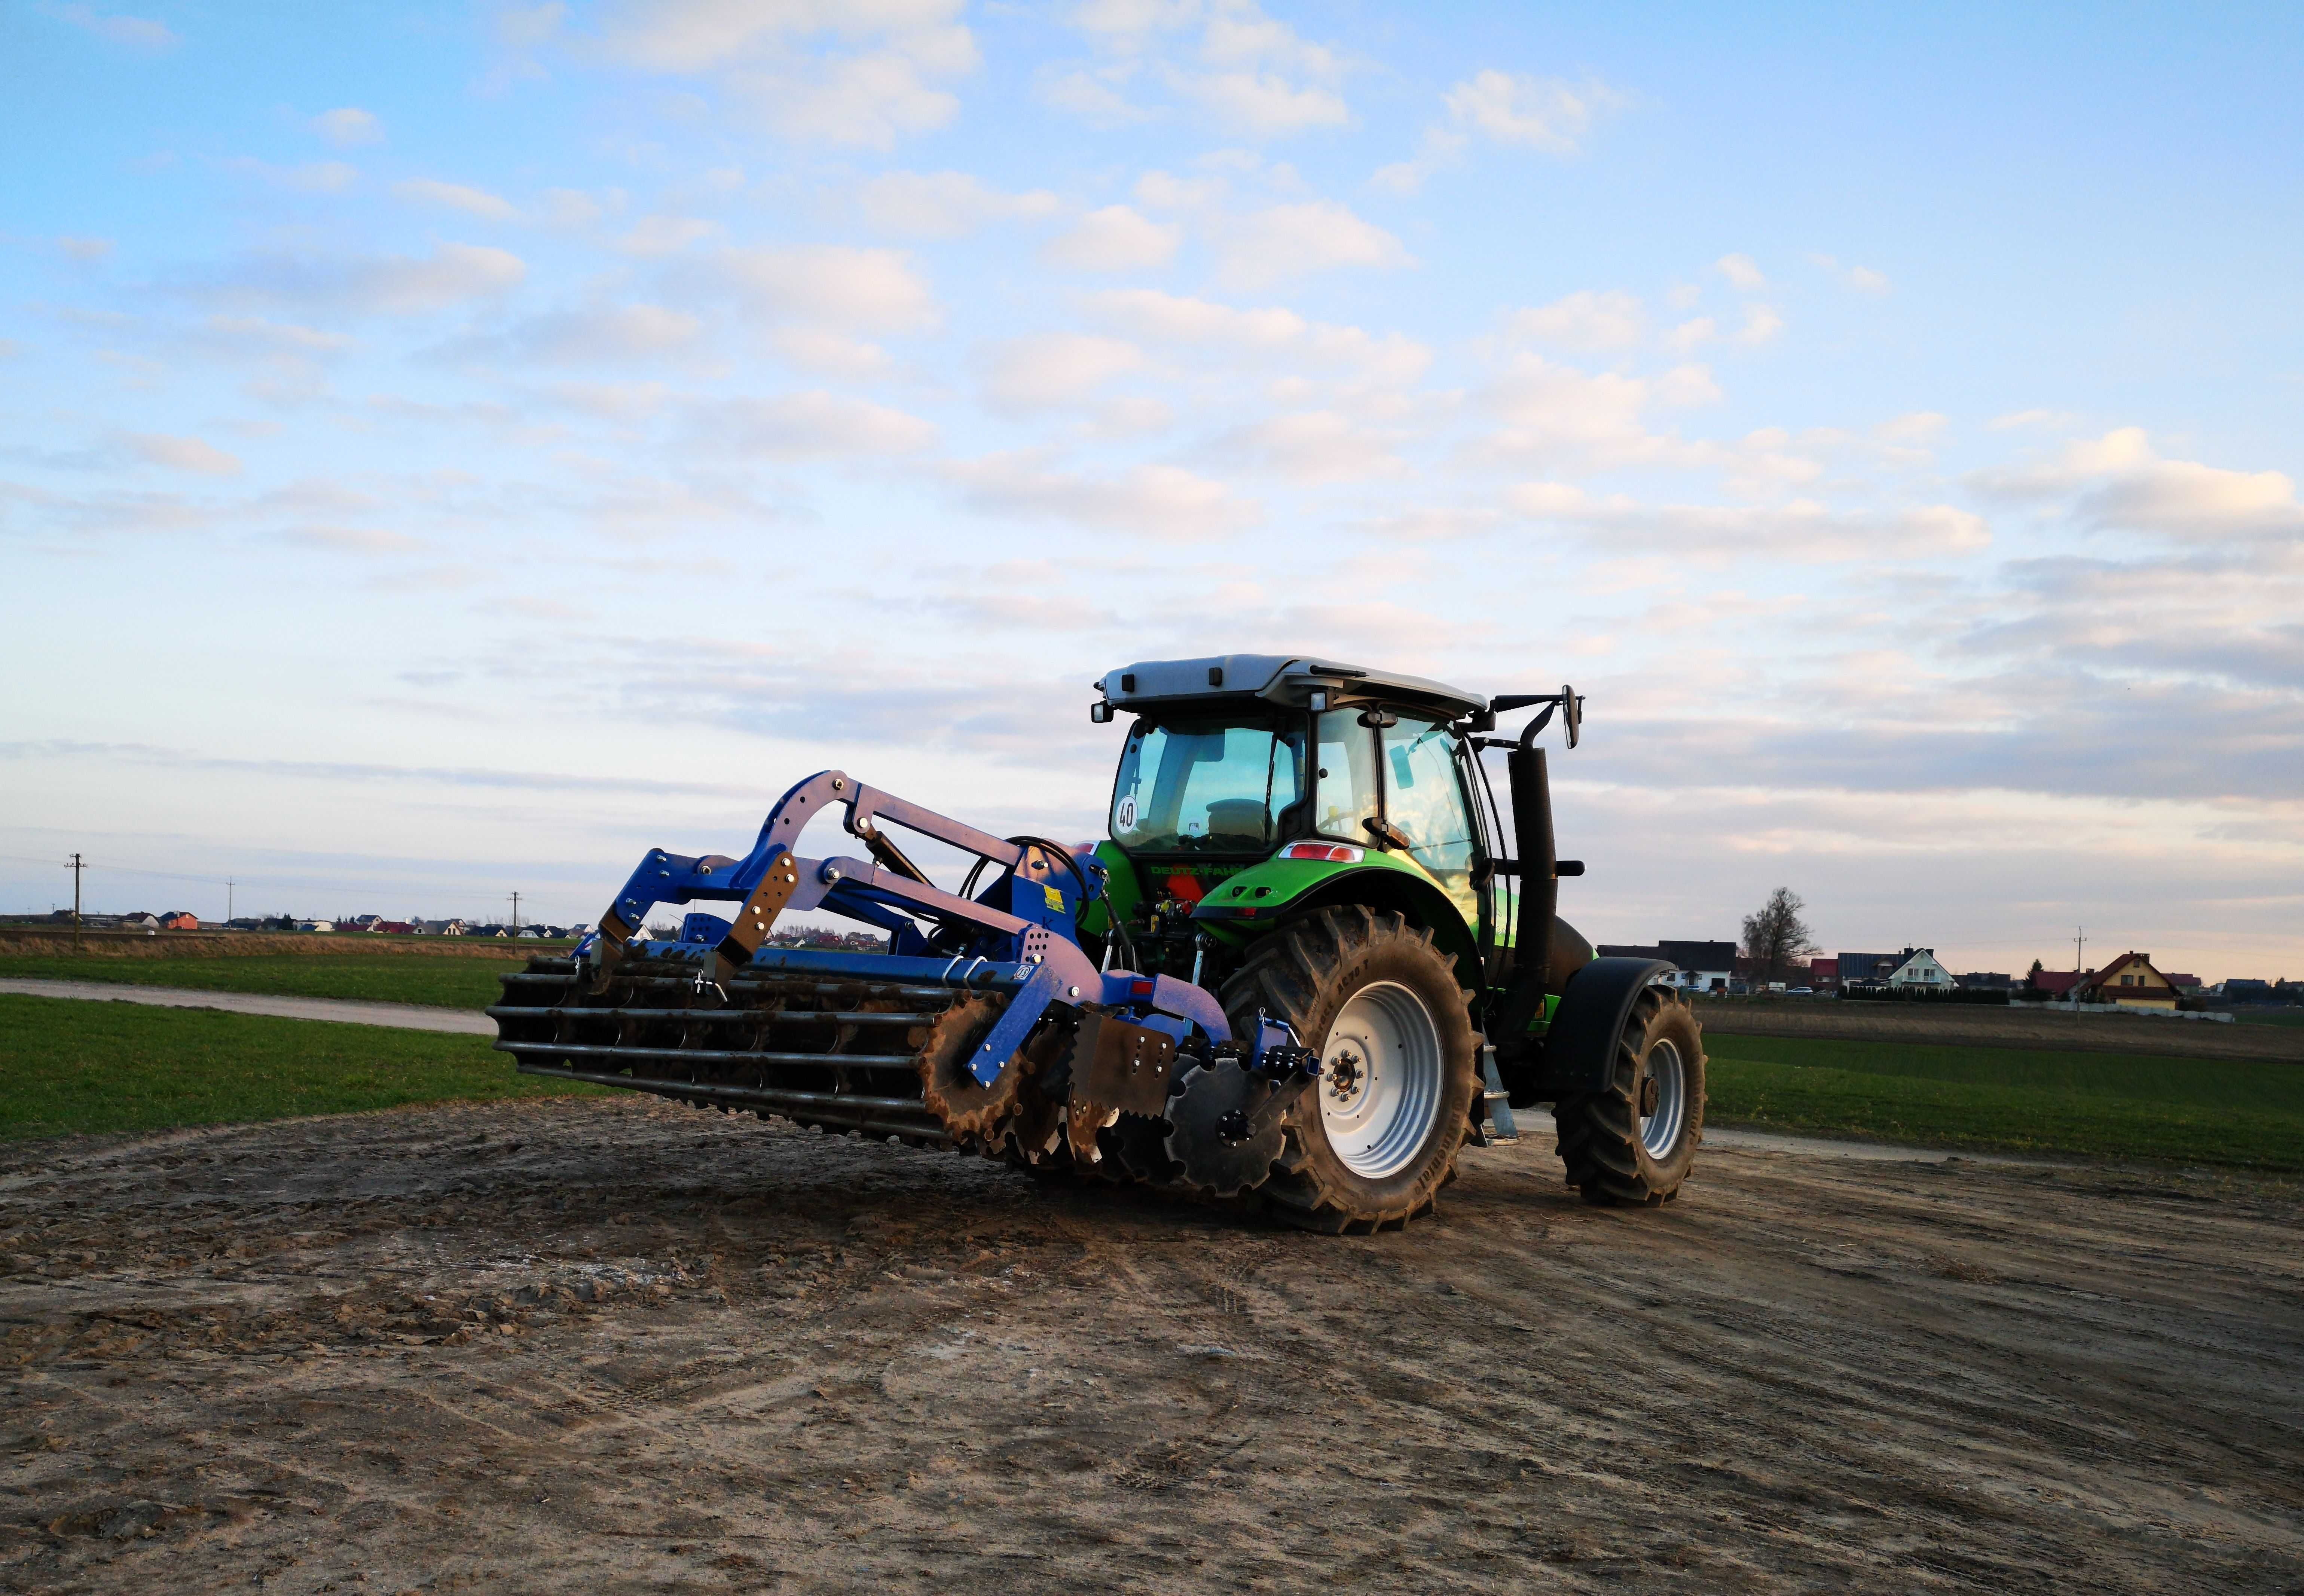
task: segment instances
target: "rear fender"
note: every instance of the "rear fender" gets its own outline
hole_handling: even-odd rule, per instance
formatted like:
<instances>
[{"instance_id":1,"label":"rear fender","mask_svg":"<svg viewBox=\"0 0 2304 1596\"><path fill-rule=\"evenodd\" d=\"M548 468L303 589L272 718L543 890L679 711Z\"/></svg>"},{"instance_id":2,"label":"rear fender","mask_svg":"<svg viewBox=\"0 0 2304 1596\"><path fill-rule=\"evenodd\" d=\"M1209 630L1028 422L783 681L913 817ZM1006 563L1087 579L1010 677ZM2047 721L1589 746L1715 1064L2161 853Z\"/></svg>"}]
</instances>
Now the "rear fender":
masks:
<instances>
[{"instance_id":1,"label":"rear fender","mask_svg":"<svg viewBox=\"0 0 2304 1596\"><path fill-rule=\"evenodd\" d=\"M1516 1103L1558 1100L1559 1096L1601 1091L1610 1084L1619 1038L1641 993L1673 974L1674 967L1666 961L1622 957L1597 958L1576 971L1565 985L1540 1052L1529 1060L1522 1080L1509 1083Z\"/></svg>"}]
</instances>

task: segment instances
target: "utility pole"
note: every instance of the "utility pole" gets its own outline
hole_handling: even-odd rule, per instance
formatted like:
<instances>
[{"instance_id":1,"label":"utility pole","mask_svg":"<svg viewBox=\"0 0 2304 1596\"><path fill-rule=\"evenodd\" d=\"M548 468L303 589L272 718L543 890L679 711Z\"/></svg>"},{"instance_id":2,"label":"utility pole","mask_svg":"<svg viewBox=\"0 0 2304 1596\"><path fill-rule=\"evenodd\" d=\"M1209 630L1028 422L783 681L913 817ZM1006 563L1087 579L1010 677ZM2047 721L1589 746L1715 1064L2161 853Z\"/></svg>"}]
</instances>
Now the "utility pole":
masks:
<instances>
[{"instance_id":1,"label":"utility pole","mask_svg":"<svg viewBox=\"0 0 2304 1596\"><path fill-rule=\"evenodd\" d=\"M72 857L71 866L74 875L73 933L73 951L76 956L80 952L81 906L81 874L86 866L80 853L76 852Z\"/></svg>"},{"instance_id":2,"label":"utility pole","mask_svg":"<svg viewBox=\"0 0 2304 1596\"><path fill-rule=\"evenodd\" d=\"M225 925L228 930L233 916L233 890L236 884L233 881L227 879L227 914Z\"/></svg>"},{"instance_id":3,"label":"utility pole","mask_svg":"<svg viewBox=\"0 0 2304 1596\"><path fill-rule=\"evenodd\" d=\"M2075 976L2084 973L2082 952L2085 942L2084 927L2076 925L2075 951Z\"/></svg>"},{"instance_id":4,"label":"utility pole","mask_svg":"<svg viewBox=\"0 0 2304 1596\"><path fill-rule=\"evenodd\" d=\"M521 933L519 906L520 894L516 891L510 894L512 923L511 929L513 936L516 940Z\"/></svg>"}]
</instances>

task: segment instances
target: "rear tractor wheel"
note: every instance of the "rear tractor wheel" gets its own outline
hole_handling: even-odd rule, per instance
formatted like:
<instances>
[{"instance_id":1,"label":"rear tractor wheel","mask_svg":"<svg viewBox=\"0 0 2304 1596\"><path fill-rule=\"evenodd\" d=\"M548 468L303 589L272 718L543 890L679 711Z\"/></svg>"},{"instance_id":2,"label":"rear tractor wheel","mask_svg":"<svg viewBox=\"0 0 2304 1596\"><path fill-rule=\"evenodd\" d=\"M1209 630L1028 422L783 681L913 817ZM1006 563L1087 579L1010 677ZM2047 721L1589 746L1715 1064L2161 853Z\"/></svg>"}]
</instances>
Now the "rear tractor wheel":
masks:
<instances>
[{"instance_id":1,"label":"rear tractor wheel","mask_svg":"<svg viewBox=\"0 0 2304 1596\"><path fill-rule=\"evenodd\" d=\"M1698 1025L1690 1009L1652 988L1637 998L1617 1043L1608 1085L1599 1092L1565 1096L1554 1104L1559 1154L1567 1168L1567 1180L1590 1203L1653 1205L1673 1200L1692 1168L1701 1133L1706 1098L1706 1063Z\"/></svg>"},{"instance_id":2,"label":"rear tractor wheel","mask_svg":"<svg viewBox=\"0 0 2304 1596\"><path fill-rule=\"evenodd\" d=\"M1303 1228L1337 1232L1402 1222L1430 1208L1436 1191L1452 1177L1479 1085L1477 1043L1453 961L1433 945L1429 932L1409 925L1401 916L1352 907L1322 910L1266 935L1223 992L1236 1034L1251 1034L1259 1011L1287 1021L1322 1060L1322 1077L1290 1107L1272 1176L1260 1188L1275 1216Z\"/></svg>"}]
</instances>

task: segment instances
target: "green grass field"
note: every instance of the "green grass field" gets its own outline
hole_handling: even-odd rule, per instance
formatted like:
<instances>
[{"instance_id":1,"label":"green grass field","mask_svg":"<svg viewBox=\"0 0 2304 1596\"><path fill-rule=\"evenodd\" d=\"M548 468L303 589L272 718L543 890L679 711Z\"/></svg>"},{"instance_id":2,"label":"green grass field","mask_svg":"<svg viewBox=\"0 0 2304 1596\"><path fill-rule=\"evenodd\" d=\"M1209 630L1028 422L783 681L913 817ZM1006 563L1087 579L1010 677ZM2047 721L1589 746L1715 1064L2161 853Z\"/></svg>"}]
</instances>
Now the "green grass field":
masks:
<instances>
[{"instance_id":1,"label":"green grass field","mask_svg":"<svg viewBox=\"0 0 2304 1596\"><path fill-rule=\"evenodd\" d=\"M212 991L414 1003L469 1009L483 1008L499 999L499 975L523 967L526 957L333 953L164 958L0 955L0 976L119 983Z\"/></svg>"},{"instance_id":2,"label":"green grass field","mask_svg":"<svg viewBox=\"0 0 2304 1596\"><path fill-rule=\"evenodd\" d=\"M0 1138L128 1131L367 1110L421 1102L596 1094L604 1089L522 1077L484 1038L207 1011L0 994Z\"/></svg>"},{"instance_id":3,"label":"green grass field","mask_svg":"<svg viewBox=\"0 0 2304 1596\"><path fill-rule=\"evenodd\" d=\"M1803 1133L1972 1147L2238 1166L2283 1171L2304 1170L2304 1066L2286 1063L1715 1034L1707 1034L1710 1121Z\"/></svg>"}]
</instances>

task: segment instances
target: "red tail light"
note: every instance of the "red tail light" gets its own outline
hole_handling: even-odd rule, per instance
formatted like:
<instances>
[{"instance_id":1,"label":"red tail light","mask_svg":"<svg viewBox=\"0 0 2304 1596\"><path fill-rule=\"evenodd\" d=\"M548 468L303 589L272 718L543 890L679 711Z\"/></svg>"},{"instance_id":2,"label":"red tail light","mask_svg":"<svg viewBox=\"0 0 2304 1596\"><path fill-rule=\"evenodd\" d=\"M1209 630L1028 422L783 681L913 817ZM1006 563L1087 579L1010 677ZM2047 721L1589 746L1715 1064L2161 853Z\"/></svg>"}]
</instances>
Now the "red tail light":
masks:
<instances>
[{"instance_id":1,"label":"red tail light","mask_svg":"<svg viewBox=\"0 0 2304 1596\"><path fill-rule=\"evenodd\" d=\"M1358 846L1319 842L1300 842L1283 848L1279 857L1283 858L1314 860L1327 862L1353 863L1360 862L1365 857L1365 850Z\"/></svg>"}]
</instances>

